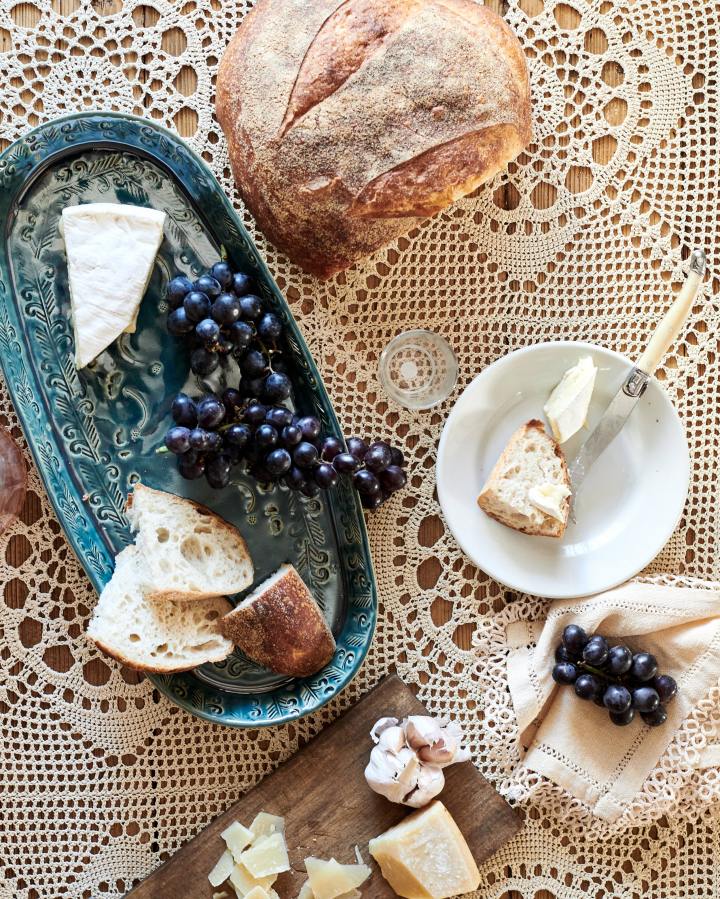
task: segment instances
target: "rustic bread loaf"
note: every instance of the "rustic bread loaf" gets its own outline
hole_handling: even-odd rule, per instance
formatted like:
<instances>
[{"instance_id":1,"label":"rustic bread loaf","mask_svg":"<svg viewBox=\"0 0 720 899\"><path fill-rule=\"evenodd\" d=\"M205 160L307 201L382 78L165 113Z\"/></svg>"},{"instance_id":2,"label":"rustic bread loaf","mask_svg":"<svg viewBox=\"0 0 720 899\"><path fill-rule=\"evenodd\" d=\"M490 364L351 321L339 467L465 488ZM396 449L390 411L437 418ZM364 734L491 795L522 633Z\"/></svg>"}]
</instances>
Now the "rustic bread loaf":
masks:
<instances>
[{"instance_id":1,"label":"rustic bread loaf","mask_svg":"<svg viewBox=\"0 0 720 899\"><path fill-rule=\"evenodd\" d=\"M520 153L531 137L529 83L526 63L517 38L500 17L474 0L260 0L241 25L222 59L217 84L217 117L227 137L232 168L243 199L266 235L295 261L318 275L328 276L391 241L489 179Z\"/></svg>"}]
</instances>

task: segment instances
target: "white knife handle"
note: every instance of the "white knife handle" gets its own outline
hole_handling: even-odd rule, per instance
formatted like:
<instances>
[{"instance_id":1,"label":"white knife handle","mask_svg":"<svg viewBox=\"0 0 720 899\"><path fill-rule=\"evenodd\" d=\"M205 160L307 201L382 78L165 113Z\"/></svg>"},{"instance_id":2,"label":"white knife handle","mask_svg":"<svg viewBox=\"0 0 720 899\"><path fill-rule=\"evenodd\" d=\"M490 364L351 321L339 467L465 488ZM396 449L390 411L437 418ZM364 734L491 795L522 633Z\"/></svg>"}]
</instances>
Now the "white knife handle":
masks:
<instances>
[{"instance_id":1,"label":"white knife handle","mask_svg":"<svg viewBox=\"0 0 720 899\"><path fill-rule=\"evenodd\" d=\"M661 361L681 331L685 323L699 290L705 267L705 253L700 249L695 249L691 255L689 273L685 282L678 296L659 324L642 356L636 366L649 375L653 375Z\"/></svg>"}]
</instances>

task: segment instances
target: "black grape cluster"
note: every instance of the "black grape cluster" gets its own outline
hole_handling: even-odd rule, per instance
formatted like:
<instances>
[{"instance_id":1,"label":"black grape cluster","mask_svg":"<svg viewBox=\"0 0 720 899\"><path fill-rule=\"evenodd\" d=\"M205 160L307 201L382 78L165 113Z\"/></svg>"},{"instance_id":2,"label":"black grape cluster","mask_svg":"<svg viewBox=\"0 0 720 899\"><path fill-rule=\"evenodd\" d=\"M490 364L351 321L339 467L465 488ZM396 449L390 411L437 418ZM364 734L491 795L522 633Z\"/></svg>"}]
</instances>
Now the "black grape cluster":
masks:
<instances>
[{"instance_id":1,"label":"black grape cluster","mask_svg":"<svg viewBox=\"0 0 720 899\"><path fill-rule=\"evenodd\" d=\"M242 375L244 393L269 403L283 402L291 396L292 387L279 346L283 333L283 326L277 315L265 309L260 298L252 292L252 282L245 273L233 271L227 262L219 261L193 283L183 275L169 281L166 297L171 310L167 319L168 331L175 336L188 338L193 346L190 361L192 371L203 378L211 374L221 365L223 358L231 356L238 362Z\"/></svg>"},{"instance_id":2,"label":"black grape cluster","mask_svg":"<svg viewBox=\"0 0 720 899\"><path fill-rule=\"evenodd\" d=\"M310 497L335 486L341 476L348 476L359 493L365 508L374 509L407 482L402 452L380 441L369 444L358 438L350 438L346 445L336 436L321 437L321 423L316 416L298 416L284 405L266 405L256 400L246 401L238 390L227 388L221 396L210 393L196 400L183 393L175 397L171 410L175 425L166 433L165 446L177 456L179 473L187 479L206 478L212 488L227 487L233 466L246 462L248 472L263 483L282 481L290 488Z\"/></svg>"},{"instance_id":3,"label":"black grape cluster","mask_svg":"<svg viewBox=\"0 0 720 899\"><path fill-rule=\"evenodd\" d=\"M309 497L334 486L342 475L351 478L365 508L374 509L407 483L402 452L381 441L370 443L354 436L345 443L337 436L321 436L321 422L314 416L299 416L283 403L292 398L292 385L281 351L283 326L276 314L266 311L259 297L252 293L250 279L243 273L236 273L222 260L194 282L180 275L168 283L168 329L174 336L185 336L192 340L191 369L202 377L212 374L227 357L235 358L240 368L239 388L228 388L220 395L212 391L195 399L183 393L174 398L171 412L175 423L165 436L165 447L177 456L179 473L187 479L206 478L211 487L218 489L229 484L232 467L244 463L248 472L262 482L281 482Z\"/></svg>"},{"instance_id":4,"label":"black grape cluster","mask_svg":"<svg viewBox=\"0 0 720 899\"><path fill-rule=\"evenodd\" d=\"M560 685L573 685L577 696L608 709L611 722L619 726L630 725L638 712L645 724L655 728L667 720L666 704L674 698L677 692L677 683L671 676L658 674L658 662L652 654L645 652L634 653L625 645L610 646L605 638L598 634L588 636L581 626L571 624L564 629L562 641L554 652L556 662L552 674L554 680Z\"/></svg>"}]
</instances>

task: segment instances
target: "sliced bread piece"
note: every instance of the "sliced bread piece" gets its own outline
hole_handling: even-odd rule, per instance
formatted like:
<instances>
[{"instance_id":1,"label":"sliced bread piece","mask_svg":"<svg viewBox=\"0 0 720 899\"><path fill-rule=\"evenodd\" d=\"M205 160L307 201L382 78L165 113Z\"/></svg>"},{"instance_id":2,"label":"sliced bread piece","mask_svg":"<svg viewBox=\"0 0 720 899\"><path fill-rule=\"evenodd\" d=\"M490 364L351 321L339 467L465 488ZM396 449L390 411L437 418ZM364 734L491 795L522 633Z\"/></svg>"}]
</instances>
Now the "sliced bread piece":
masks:
<instances>
[{"instance_id":1,"label":"sliced bread piece","mask_svg":"<svg viewBox=\"0 0 720 899\"><path fill-rule=\"evenodd\" d=\"M479 506L490 516L504 525L530 535L539 535L561 538L565 531L570 510L570 483L568 470L562 450L554 439L548 435L541 421L532 419L514 433L493 469L477 500ZM559 518L549 514L531 501L531 491L535 488L543 489L547 484L560 487Z\"/></svg>"},{"instance_id":2,"label":"sliced bread piece","mask_svg":"<svg viewBox=\"0 0 720 899\"><path fill-rule=\"evenodd\" d=\"M127 503L128 517L133 528L138 532L136 543L145 561L144 579L145 595L151 601L192 601L241 592L252 584L254 574L252 562L246 543L237 529L205 507L183 498L136 483Z\"/></svg>"},{"instance_id":3,"label":"sliced bread piece","mask_svg":"<svg viewBox=\"0 0 720 899\"><path fill-rule=\"evenodd\" d=\"M220 621L221 632L255 662L278 673L296 677L308 677L324 667L333 657L336 646L334 639L321 610L302 579L292 565L286 564L262 583L231 612Z\"/></svg>"},{"instance_id":4,"label":"sliced bread piece","mask_svg":"<svg viewBox=\"0 0 720 899\"><path fill-rule=\"evenodd\" d=\"M158 603L146 601L143 595L144 560L135 545L126 548L117 556L114 574L102 592L87 630L88 635L100 649L132 668L146 672L167 673L189 670L204 663L221 661L233 651L233 644L219 633L219 620L233 608L225 598L215 597L191 603L175 602Z\"/></svg>"}]
</instances>

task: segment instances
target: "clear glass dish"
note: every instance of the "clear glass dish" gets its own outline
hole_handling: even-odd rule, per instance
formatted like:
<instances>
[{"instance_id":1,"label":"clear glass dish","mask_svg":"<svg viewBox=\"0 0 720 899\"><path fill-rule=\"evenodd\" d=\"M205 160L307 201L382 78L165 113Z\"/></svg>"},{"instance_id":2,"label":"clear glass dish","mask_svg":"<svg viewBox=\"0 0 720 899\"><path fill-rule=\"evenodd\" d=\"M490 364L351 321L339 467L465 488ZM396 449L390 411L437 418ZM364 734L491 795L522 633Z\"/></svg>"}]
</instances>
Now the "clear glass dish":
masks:
<instances>
[{"instance_id":1,"label":"clear glass dish","mask_svg":"<svg viewBox=\"0 0 720 899\"><path fill-rule=\"evenodd\" d=\"M441 335L425 329L416 329L400 333L391 340L381 355L379 362L379 376L386 393L399 404L408 409L428 409L441 403L448 397L456 383L458 369L457 360L449 342Z\"/></svg>"}]
</instances>

